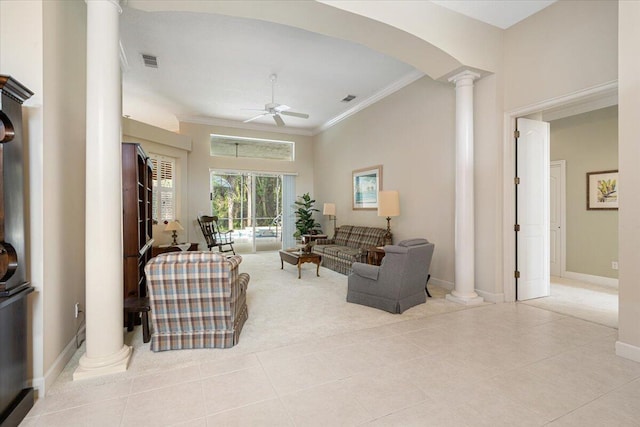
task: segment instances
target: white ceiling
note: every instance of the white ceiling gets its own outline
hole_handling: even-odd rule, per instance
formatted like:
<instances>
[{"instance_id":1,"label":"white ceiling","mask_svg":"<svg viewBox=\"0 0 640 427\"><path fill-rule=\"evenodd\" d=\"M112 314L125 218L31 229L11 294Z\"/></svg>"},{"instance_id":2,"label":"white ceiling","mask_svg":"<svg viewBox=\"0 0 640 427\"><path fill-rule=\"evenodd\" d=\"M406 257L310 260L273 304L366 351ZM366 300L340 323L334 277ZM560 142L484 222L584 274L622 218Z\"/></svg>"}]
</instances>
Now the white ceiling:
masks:
<instances>
[{"instance_id":1,"label":"white ceiling","mask_svg":"<svg viewBox=\"0 0 640 427\"><path fill-rule=\"evenodd\" d=\"M183 12L147 12L125 7L121 19L121 40L125 64L123 72L123 116L173 131L178 131L178 120L293 133L312 134L354 111L372 103L423 76L411 66L357 44L269 22L211 14ZM522 13L533 13L553 2L547 1L438 1L446 7L468 6L461 14L486 12L477 5L485 5L494 18L500 17L500 26L504 24L507 10L521 9L521 14L507 14L514 23L521 19ZM284 115L285 127L276 127L272 117L267 116L246 124L242 122L258 113L246 109L261 109L271 101L271 74L278 74L275 90L275 103L290 105L291 110L310 114L308 120ZM158 57L158 69L148 68L143 65L142 53ZM356 99L348 104L340 101L349 94L356 95ZM535 10L529 9L533 2L539 7ZM477 19L485 21L487 17L478 15ZM495 9L496 2L503 6Z\"/></svg>"},{"instance_id":2,"label":"white ceiling","mask_svg":"<svg viewBox=\"0 0 640 427\"><path fill-rule=\"evenodd\" d=\"M558 0L460 0L434 0L431 2L467 16L500 28L505 29L534 14Z\"/></svg>"}]
</instances>

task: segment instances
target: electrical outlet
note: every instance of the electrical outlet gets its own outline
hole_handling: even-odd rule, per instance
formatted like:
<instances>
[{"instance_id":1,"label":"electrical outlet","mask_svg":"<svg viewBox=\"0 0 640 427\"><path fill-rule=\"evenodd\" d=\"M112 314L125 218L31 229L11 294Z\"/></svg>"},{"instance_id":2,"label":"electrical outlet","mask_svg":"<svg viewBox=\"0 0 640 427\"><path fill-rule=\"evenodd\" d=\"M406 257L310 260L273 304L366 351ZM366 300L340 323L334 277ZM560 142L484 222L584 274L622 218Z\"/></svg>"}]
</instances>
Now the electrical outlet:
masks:
<instances>
[{"instance_id":1,"label":"electrical outlet","mask_svg":"<svg viewBox=\"0 0 640 427\"><path fill-rule=\"evenodd\" d=\"M76 302L74 306L74 313L76 320L79 316L80 310L80 303Z\"/></svg>"},{"instance_id":2,"label":"electrical outlet","mask_svg":"<svg viewBox=\"0 0 640 427\"><path fill-rule=\"evenodd\" d=\"M611 268L614 270L618 270L618 262L616 261L612 261L611 264Z\"/></svg>"}]
</instances>

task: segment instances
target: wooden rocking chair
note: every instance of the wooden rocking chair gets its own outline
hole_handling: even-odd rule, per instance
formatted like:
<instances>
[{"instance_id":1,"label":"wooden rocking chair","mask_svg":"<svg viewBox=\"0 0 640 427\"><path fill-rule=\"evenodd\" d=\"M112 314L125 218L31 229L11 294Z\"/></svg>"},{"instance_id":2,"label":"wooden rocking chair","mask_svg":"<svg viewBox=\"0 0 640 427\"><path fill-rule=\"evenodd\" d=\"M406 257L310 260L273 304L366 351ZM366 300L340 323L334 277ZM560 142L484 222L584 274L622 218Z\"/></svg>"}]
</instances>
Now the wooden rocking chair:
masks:
<instances>
[{"instance_id":1,"label":"wooden rocking chair","mask_svg":"<svg viewBox=\"0 0 640 427\"><path fill-rule=\"evenodd\" d=\"M234 242L232 236L233 230L229 230L224 232L220 232L217 216L202 216L197 219L206 241L208 249L210 250L214 247L218 248L219 252L232 252L235 256L235 251L233 247Z\"/></svg>"}]
</instances>

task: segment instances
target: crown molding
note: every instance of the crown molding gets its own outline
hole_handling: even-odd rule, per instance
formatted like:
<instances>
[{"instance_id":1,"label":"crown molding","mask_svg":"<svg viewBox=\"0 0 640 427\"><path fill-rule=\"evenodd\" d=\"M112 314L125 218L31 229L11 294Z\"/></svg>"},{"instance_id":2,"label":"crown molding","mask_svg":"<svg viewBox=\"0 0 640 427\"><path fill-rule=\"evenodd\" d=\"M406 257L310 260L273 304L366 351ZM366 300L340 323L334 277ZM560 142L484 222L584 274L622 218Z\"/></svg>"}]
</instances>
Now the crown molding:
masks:
<instances>
[{"instance_id":1,"label":"crown molding","mask_svg":"<svg viewBox=\"0 0 640 427\"><path fill-rule=\"evenodd\" d=\"M328 129L360 111L392 94L426 75L418 70L413 70L398 80L382 89L371 96L354 105L349 109L312 130L289 127L276 127L269 125L254 123L246 123L239 121L203 116L177 116L177 119L181 122L200 124L261 131L276 133L290 134L308 136L314 136Z\"/></svg>"},{"instance_id":2,"label":"crown molding","mask_svg":"<svg viewBox=\"0 0 640 427\"><path fill-rule=\"evenodd\" d=\"M177 118L180 122L227 127L241 129L263 131L273 133L291 134L295 135L312 136L313 134L311 130L288 127L277 127L268 125L253 123L245 123L241 121L237 121L204 116L177 116Z\"/></svg>"},{"instance_id":3,"label":"crown molding","mask_svg":"<svg viewBox=\"0 0 640 427\"><path fill-rule=\"evenodd\" d=\"M363 100L348 110L324 123L324 124L314 129L313 134L314 136L328 129L351 116L403 88L426 75L424 73L416 69L400 79L369 97Z\"/></svg>"},{"instance_id":4,"label":"crown molding","mask_svg":"<svg viewBox=\"0 0 640 427\"><path fill-rule=\"evenodd\" d=\"M552 121L612 106L618 105L618 86L617 82L609 82L599 86L599 92L594 96L586 97L579 99L575 102L566 104L561 107L548 109L542 111L542 120L547 121Z\"/></svg>"}]
</instances>

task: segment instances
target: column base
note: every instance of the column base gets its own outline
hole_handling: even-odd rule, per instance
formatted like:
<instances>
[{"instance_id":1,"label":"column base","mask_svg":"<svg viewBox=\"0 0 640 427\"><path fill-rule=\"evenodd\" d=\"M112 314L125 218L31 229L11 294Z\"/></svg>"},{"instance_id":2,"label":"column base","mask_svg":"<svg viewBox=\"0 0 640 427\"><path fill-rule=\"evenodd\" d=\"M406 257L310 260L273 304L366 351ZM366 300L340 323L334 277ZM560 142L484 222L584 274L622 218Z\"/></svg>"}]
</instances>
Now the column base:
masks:
<instances>
[{"instance_id":1,"label":"column base","mask_svg":"<svg viewBox=\"0 0 640 427\"><path fill-rule=\"evenodd\" d=\"M446 300L465 305L477 305L483 303L484 299L473 292L473 294L469 296L458 296L454 295L455 290L450 294L445 295Z\"/></svg>"},{"instance_id":2,"label":"column base","mask_svg":"<svg viewBox=\"0 0 640 427\"><path fill-rule=\"evenodd\" d=\"M79 365L73 375L73 381L84 379L92 378L126 371L132 354L132 347L125 345L124 344L121 350L116 353L106 357L96 358L91 358L87 357L86 353L80 358Z\"/></svg>"}]
</instances>

